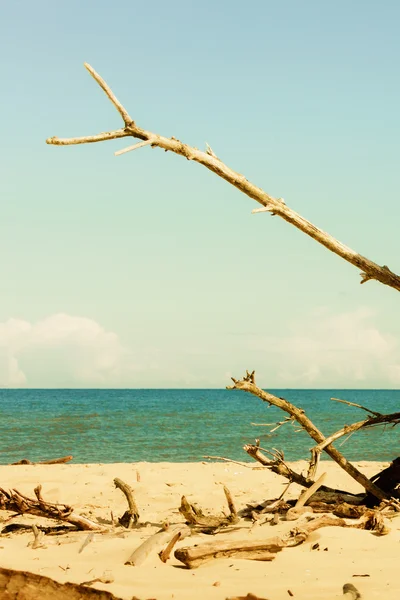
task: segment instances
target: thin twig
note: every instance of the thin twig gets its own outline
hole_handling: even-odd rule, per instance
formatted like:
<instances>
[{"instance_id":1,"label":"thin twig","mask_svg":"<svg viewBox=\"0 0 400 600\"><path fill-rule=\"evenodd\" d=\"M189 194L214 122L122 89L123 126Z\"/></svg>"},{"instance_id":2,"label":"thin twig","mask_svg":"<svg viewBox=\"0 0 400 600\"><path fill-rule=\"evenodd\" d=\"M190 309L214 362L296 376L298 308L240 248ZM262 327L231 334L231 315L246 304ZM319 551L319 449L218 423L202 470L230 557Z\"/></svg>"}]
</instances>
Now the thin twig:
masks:
<instances>
[{"instance_id":1,"label":"thin twig","mask_svg":"<svg viewBox=\"0 0 400 600\"><path fill-rule=\"evenodd\" d=\"M47 144L60 146L73 145L92 143L127 137L131 135L123 129L113 131L100 133L96 135L79 137L71 138L60 138L56 137L48 138L46 141Z\"/></svg>"},{"instance_id":2,"label":"thin twig","mask_svg":"<svg viewBox=\"0 0 400 600\"><path fill-rule=\"evenodd\" d=\"M332 397L331 400L337 402L341 403L358 408L363 410L376 416L381 416L381 413L377 412L374 411L370 409L359 404L344 400Z\"/></svg>"},{"instance_id":3,"label":"thin twig","mask_svg":"<svg viewBox=\"0 0 400 600\"><path fill-rule=\"evenodd\" d=\"M115 152L114 154L115 156L119 156L121 155L140 148L151 144L152 142L150 138L149 140L145 140L143 141L130 146Z\"/></svg>"},{"instance_id":4,"label":"thin twig","mask_svg":"<svg viewBox=\"0 0 400 600\"><path fill-rule=\"evenodd\" d=\"M118 100L108 85L104 80L89 64L85 62L84 66L99 85L116 108L124 121L125 125L131 124L132 119L127 111L123 106Z\"/></svg>"},{"instance_id":5,"label":"thin twig","mask_svg":"<svg viewBox=\"0 0 400 600\"><path fill-rule=\"evenodd\" d=\"M204 459L215 460L219 460L239 465L246 468L254 469L254 467L250 464L244 463L227 458L223 457L215 456L203 456Z\"/></svg>"}]
</instances>

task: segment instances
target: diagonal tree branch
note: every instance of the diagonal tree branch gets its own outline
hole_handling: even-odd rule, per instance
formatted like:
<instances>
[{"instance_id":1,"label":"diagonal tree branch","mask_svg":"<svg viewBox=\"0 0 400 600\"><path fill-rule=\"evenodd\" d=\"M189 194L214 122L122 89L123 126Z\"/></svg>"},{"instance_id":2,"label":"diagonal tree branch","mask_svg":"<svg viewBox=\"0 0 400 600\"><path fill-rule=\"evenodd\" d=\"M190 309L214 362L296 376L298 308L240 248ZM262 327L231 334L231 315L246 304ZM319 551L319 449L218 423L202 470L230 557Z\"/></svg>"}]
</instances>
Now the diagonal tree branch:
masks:
<instances>
[{"instance_id":1,"label":"diagonal tree branch","mask_svg":"<svg viewBox=\"0 0 400 600\"><path fill-rule=\"evenodd\" d=\"M307 431L308 435L319 444L324 444L326 438L322 433L305 414L304 410L299 408L282 398L279 398L263 390L256 385L255 380L255 371L251 373L247 372L245 378L238 380L232 378L234 385L227 388L240 390L251 393L266 402L279 408L294 417L297 422ZM388 496L373 483L353 465L333 446L330 444L322 449L346 471L346 472L375 497L381 500Z\"/></svg>"},{"instance_id":2,"label":"diagonal tree branch","mask_svg":"<svg viewBox=\"0 0 400 600\"><path fill-rule=\"evenodd\" d=\"M167 138L141 128L132 120L128 112L118 100L108 85L101 77L89 64L85 63L85 67L100 86L121 115L125 125L123 129L98 135L78 138L61 139L57 137L47 138L46 143L54 145L71 145L85 143L90 143L130 136L150 143L152 147L158 147L185 157L189 160L193 160L201 164L263 206L264 210L280 217L300 230L348 262L361 269L362 283L374 279L388 286L400 291L400 277L389 269L386 265L381 266L359 254L313 224L287 206L283 200L274 198L258 187L248 181L243 175L236 172L223 163L208 146L205 153L178 140L173 137Z\"/></svg>"}]
</instances>

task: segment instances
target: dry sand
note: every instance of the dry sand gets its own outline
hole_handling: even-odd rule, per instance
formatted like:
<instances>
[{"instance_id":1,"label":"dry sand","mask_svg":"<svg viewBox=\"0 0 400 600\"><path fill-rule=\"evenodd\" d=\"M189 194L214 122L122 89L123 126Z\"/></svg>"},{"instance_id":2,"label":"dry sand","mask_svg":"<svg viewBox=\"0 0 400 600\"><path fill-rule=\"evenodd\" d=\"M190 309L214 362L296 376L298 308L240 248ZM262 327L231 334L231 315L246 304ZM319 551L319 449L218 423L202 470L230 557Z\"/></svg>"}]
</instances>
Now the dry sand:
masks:
<instances>
[{"instance_id":1,"label":"dry sand","mask_svg":"<svg viewBox=\"0 0 400 600\"><path fill-rule=\"evenodd\" d=\"M140 567L124 566L125 562L135 548L167 521L174 523L183 522L178 507L183 494L203 508L204 512L219 513L226 508L222 485L226 485L232 492L238 510L245 507L247 502L259 502L280 495L285 480L250 463L246 466L230 463L138 463L122 464L0 466L0 488L16 488L26 495L33 496L33 488L41 482L43 497L49 501L71 504L77 513L109 521L111 510L115 516L121 516L127 508L125 496L113 486L113 478L119 477L133 487L141 515L140 521L152 524L137 531L118 530L118 535L95 533L93 539L79 555L78 551L89 532L73 532L66 535L45 537L46 548L33 550L27 543L34 539L32 533L13 533L0 537L0 566L26 570L51 577L61 582L69 581L79 583L111 573L115 581L110 584L94 584L100 589L106 589L125 600L132 597L183 600L196 599L219 600L252 592L270 600L287 600L291 591L295 600L331 600L342 597L342 585L350 581L359 589L364 599L398 600L400 596L400 517L392 521L390 535L378 537L367 531L330 527L317 531L300 547L283 549L271 563L227 558L214 560L194 570L185 569L173 556L167 564L162 564L157 555L151 557ZM293 527L294 523L283 522L274 527L267 525L252 528L250 522L241 520L238 531L217 535L218 539L268 538L282 533ZM363 490L335 464L327 461L321 463L319 473L327 471L327 485L356 492ZM356 465L370 477L388 464L364 462ZM181 541L180 547L217 539L201 534ZM12 520L18 522L37 523L38 517L26 515ZM300 489L293 484L289 496L297 497ZM295 470L305 469L306 462L294 463ZM0 512L1 527L10 513ZM318 541L320 550L310 549Z\"/></svg>"}]
</instances>

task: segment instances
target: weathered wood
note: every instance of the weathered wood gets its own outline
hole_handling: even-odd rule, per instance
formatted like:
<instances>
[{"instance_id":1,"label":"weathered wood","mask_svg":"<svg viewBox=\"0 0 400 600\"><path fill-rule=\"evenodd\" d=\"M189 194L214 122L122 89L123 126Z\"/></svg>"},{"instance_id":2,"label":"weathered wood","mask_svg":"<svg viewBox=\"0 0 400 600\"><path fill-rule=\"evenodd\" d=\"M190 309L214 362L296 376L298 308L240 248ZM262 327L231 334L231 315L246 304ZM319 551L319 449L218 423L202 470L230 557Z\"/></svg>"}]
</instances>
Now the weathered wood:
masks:
<instances>
[{"instance_id":1,"label":"weathered wood","mask_svg":"<svg viewBox=\"0 0 400 600\"><path fill-rule=\"evenodd\" d=\"M104 530L103 526L87 518L73 512L72 507L64 504L56 504L44 501L41 495L41 486L37 486L35 489L36 500L21 494L18 490L14 489L8 492L0 487L0 509L7 510L21 514L27 513L42 517L64 521L84 530Z\"/></svg>"},{"instance_id":2,"label":"weathered wood","mask_svg":"<svg viewBox=\"0 0 400 600\"><path fill-rule=\"evenodd\" d=\"M170 557L172 551L176 544L181 538L182 536L181 531L178 531L163 550L159 552L159 556L161 561L165 563L167 562Z\"/></svg>"},{"instance_id":3,"label":"weathered wood","mask_svg":"<svg viewBox=\"0 0 400 600\"><path fill-rule=\"evenodd\" d=\"M319 444L325 441L325 437L322 433L307 416L304 410L297 407L283 398L279 398L263 390L256 385L255 380L255 371L248 372L240 381L232 377L233 386L228 386L228 389L242 390L258 397L269 404L277 407L294 417L297 422L304 428L311 438ZM351 463L331 444L323 449L332 459L365 489L377 498L381 500L387 498L387 494L380 489L363 474Z\"/></svg>"},{"instance_id":4,"label":"weathered wood","mask_svg":"<svg viewBox=\"0 0 400 600\"><path fill-rule=\"evenodd\" d=\"M190 529L184 525L176 525L175 526L171 526L162 529L150 537L137 547L125 563L125 565L135 566L139 566L147 559L149 555L159 553L175 536L179 531L181 540L188 535L190 535Z\"/></svg>"},{"instance_id":5,"label":"weathered wood","mask_svg":"<svg viewBox=\"0 0 400 600\"><path fill-rule=\"evenodd\" d=\"M122 600L109 592L93 589L73 583L66 583L62 584L48 577L24 571L13 570L0 567L0 598L7 600L90 600Z\"/></svg>"},{"instance_id":6,"label":"weathered wood","mask_svg":"<svg viewBox=\"0 0 400 600\"><path fill-rule=\"evenodd\" d=\"M312 513L312 508L305 506L307 502L313 495L321 486L326 477L326 473L323 473L319 478L310 488L306 489L297 501L294 507L289 509L286 514L286 520L294 520L300 517L304 512L311 511Z\"/></svg>"},{"instance_id":7,"label":"weathered wood","mask_svg":"<svg viewBox=\"0 0 400 600\"><path fill-rule=\"evenodd\" d=\"M231 557L254 560L265 561L269 561L274 559L276 553L282 550L285 546L281 539L277 537L266 540L254 540L218 541L191 547L177 549L174 554L176 558L190 568L195 568L208 561L215 558L227 558Z\"/></svg>"},{"instance_id":8,"label":"weathered wood","mask_svg":"<svg viewBox=\"0 0 400 600\"><path fill-rule=\"evenodd\" d=\"M195 509L195 507L188 502L185 496L182 496L179 510L184 517L189 525L196 526L201 530L205 529L209 530L214 528L225 527L236 523L240 520L237 514L230 491L224 486L224 491L230 513L228 516L224 515L218 516L208 515L204 515L200 509Z\"/></svg>"},{"instance_id":9,"label":"weathered wood","mask_svg":"<svg viewBox=\"0 0 400 600\"><path fill-rule=\"evenodd\" d=\"M89 64L85 63L85 67L102 89L121 115L125 125L121 129L95 135L75 138L66 138L51 137L46 140L47 144L62 146L96 142L130 136L140 140L139 145L131 146L129 150L146 145L153 147L158 147L166 151L170 151L201 164L254 200L264 207L253 212L267 211L278 216L318 242L334 253L361 270L362 279L361 283L374 279L399 291L400 291L400 277L389 269L386 265L381 266L359 254L316 226L288 207L282 198L274 198L258 187L248 181L245 176L233 170L223 163L208 146L205 152L188 145L173 137L168 138L143 129L139 127L116 97L105 81Z\"/></svg>"},{"instance_id":10,"label":"weathered wood","mask_svg":"<svg viewBox=\"0 0 400 600\"><path fill-rule=\"evenodd\" d=\"M123 526L129 529L138 523L139 517L139 511L136 503L133 496L133 491L131 487L119 478L115 478L114 483L115 487L121 490L124 494L127 500L129 509L119 518L119 523Z\"/></svg>"},{"instance_id":11,"label":"weathered wood","mask_svg":"<svg viewBox=\"0 0 400 600\"><path fill-rule=\"evenodd\" d=\"M62 464L67 463L73 459L72 455L63 457L60 458L50 459L42 461L33 462L27 459L23 459L17 462L11 463L11 466L22 465L39 465Z\"/></svg>"},{"instance_id":12,"label":"weathered wood","mask_svg":"<svg viewBox=\"0 0 400 600\"><path fill-rule=\"evenodd\" d=\"M350 527L344 520L336 517L323 516L299 527L294 528L285 535L281 537L275 537L259 540L253 540L217 541L205 544L189 547L180 548L175 551L175 557L189 568L195 568L206 562L215 558L226 558L231 557L255 560L273 560L276 553L281 551L284 547L293 547L302 544L308 537L313 532L323 527L331 526ZM363 527L357 525L358 529Z\"/></svg>"}]
</instances>

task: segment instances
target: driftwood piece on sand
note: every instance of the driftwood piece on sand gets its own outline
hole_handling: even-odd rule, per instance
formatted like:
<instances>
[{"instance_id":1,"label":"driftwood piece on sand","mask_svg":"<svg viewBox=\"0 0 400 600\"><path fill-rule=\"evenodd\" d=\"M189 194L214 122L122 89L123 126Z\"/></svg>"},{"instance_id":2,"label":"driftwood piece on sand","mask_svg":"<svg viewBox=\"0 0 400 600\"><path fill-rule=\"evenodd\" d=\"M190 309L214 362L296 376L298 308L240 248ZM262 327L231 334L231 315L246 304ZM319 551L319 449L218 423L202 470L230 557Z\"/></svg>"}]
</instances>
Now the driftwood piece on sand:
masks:
<instances>
[{"instance_id":1,"label":"driftwood piece on sand","mask_svg":"<svg viewBox=\"0 0 400 600\"><path fill-rule=\"evenodd\" d=\"M271 471L279 475L284 477L290 481L306 488L310 488L314 483L313 479L308 479L301 474L290 468L284 461L281 453L274 452L272 461L265 455L257 444L246 444L244 449L249 455ZM366 495L364 493L358 494L352 494L343 490L339 490L322 485L313 495L310 499L308 503L315 502L323 502L333 504L344 502L355 505L362 504L365 500Z\"/></svg>"},{"instance_id":2,"label":"driftwood piece on sand","mask_svg":"<svg viewBox=\"0 0 400 600\"><path fill-rule=\"evenodd\" d=\"M175 557L180 561L190 568L195 568L208 561L214 558L227 558L231 557L263 561L269 561L275 559L275 554L283 549L285 545L279 537L264 540L252 540L218 541L191 547L180 548L175 551Z\"/></svg>"},{"instance_id":3,"label":"driftwood piece on sand","mask_svg":"<svg viewBox=\"0 0 400 600\"><path fill-rule=\"evenodd\" d=\"M17 462L13 463L11 463L11 466L20 465L40 465L45 464L43 465L58 464L63 464L68 462L72 460L74 456L70 455L64 457L46 460L43 461L33 462L27 459L23 459Z\"/></svg>"},{"instance_id":4,"label":"driftwood piece on sand","mask_svg":"<svg viewBox=\"0 0 400 600\"><path fill-rule=\"evenodd\" d=\"M180 548L175 551L175 557L189 568L195 568L208 561L215 558L238 558L256 560L273 560L276 553L287 547L293 547L302 544L308 537L313 532L320 528L330 526L351 527L343 519L327 516L323 516L299 527L292 529L287 535L280 537L275 537L259 540L251 540L219 541L199 545L191 547ZM361 524L356 527L362 528Z\"/></svg>"},{"instance_id":5,"label":"driftwood piece on sand","mask_svg":"<svg viewBox=\"0 0 400 600\"><path fill-rule=\"evenodd\" d=\"M66 583L62 584L48 577L24 571L13 570L0 567L0 598L7 600L90 600L122 600L109 592L93 589L80 585L72 583Z\"/></svg>"},{"instance_id":6,"label":"driftwood piece on sand","mask_svg":"<svg viewBox=\"0 0 400 600\"><path fill-rule=\"evenodd\" d=\"M191 534L189 527L185 525L175 525L162 529L147 539L138 547L134 551L125 563L125 565L135 566L139 566L147 559L150 554L156 554L161 552L165 545L168 545L178 532L180 533L180 540Z\"/></svg>"},{"instance_id":7,"label":"driftwood piece on sand","mask_svg":"<svg viewBox=\"0 0 400 600\"><path fill-rule=\"evenodd\" d=\"M133 496L133 491L131 487L119 478L115 478L114 483L115 487L121 490L124 494L127 500L129 509L119 518L119 523L124 527L129 529L138 523L139 517L139 511L136 503Z\"/></svg>"},{"instance_id":8,"label":"driftwood piece on sand","mask_svg":"<svg viewBox=\"0 0 400 600\"><path fill-rule=\"evenodd\" d=\"M15 512L19 514L27 513L60 521L64 521L76 526L78 529L87 530L103 530L103 526L73 512L73 508L64 504L56 504L44 501L41 495L41 487L39 484L34 491L37 499L30 498L24 495L15 489L8 491L0 488L0 509Z\"/></svg>"},{"instance_id":9,"label":"driftwood piece on sand","mask_svg":"<svg viewBox=\"0 0 400 600\"><path fill-rule=\"evenodd\" d=\"M179 510L184 517L189 525L195 526L202 530L210 530L228 526L237 523L240 519L238 516L231 494L228 488L225 485L223 488L229 510L229 516L223 515L218 516L208 515L204 515L202 511L188 502L185 496L182 496Z\"/></svg>"}]
</instances>

